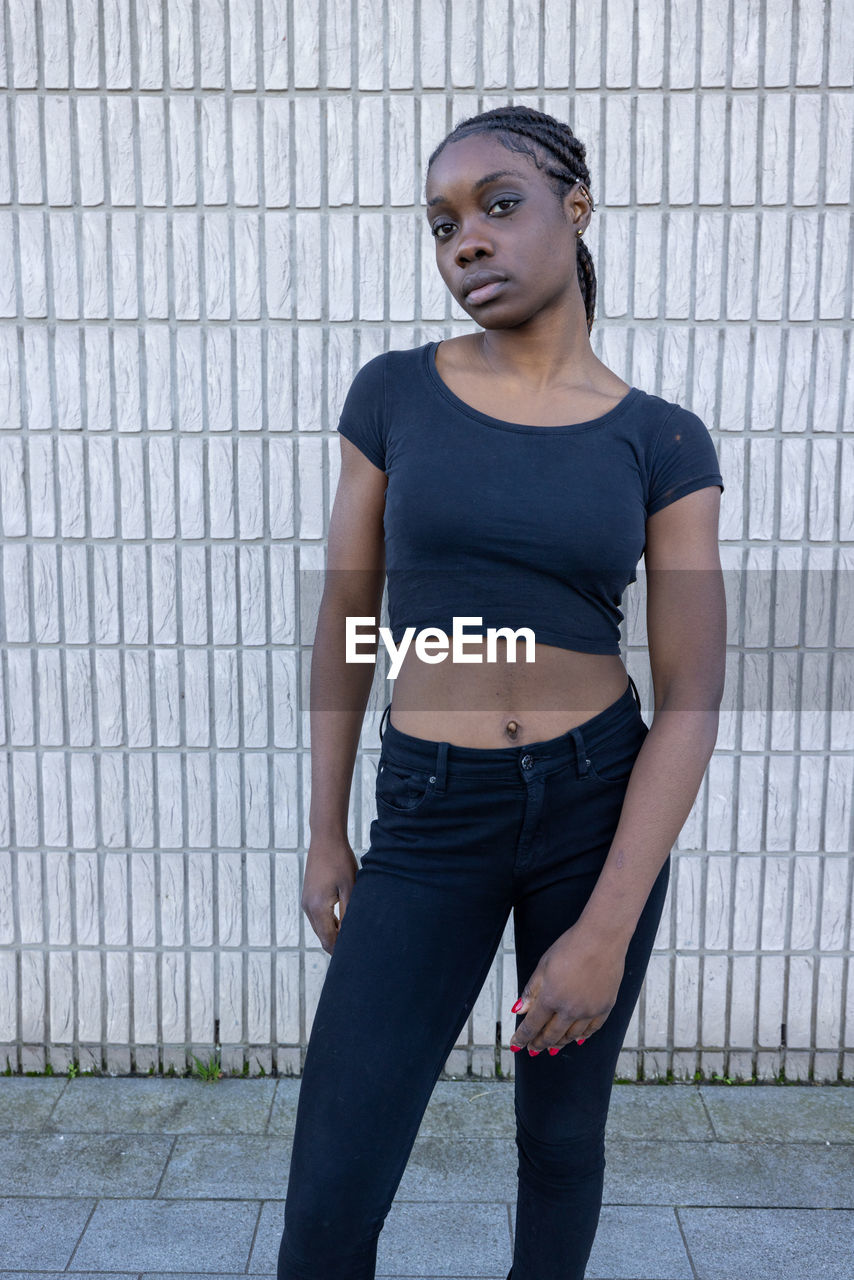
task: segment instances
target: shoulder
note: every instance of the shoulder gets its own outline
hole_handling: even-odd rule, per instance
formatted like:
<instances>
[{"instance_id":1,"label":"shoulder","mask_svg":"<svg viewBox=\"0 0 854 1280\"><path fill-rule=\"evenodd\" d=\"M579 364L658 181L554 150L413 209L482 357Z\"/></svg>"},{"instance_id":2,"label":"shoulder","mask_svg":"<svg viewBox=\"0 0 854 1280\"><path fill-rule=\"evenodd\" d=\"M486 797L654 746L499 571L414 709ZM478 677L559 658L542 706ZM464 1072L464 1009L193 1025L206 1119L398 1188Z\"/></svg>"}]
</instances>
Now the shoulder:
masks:
<instances>
[{"instance_id":1,"label":"shoulder","mask_svg":"<svg viewBox=\"0 0 854 1280\"><path fill-rule=\"evenodd\" d=\"M704 420L695 412L676 402L665 401L662 397L650 396L658 405L658 425L651 434L645 450L648 516L695 490L716 484L723 492L724 485L713 437Z\"/></svg>"},{"instance_id":2,"label":"shoulder","mask_svg":"<svg viewBox=\"0 0 854 1280\"><path fill-rule=\"evenodd\" d=\"M641 394L637 408L639 412L649 424L659 427L674 413L687 412L679 402L669 400L657 394L641 389Z\"/></svg>"},{"instance_id":3,"label":"shoulder","mask_svg":"<svg viewBox=\"0 0 854 1280\"><path fill-rule=\"evenodd\" d=\"M667 401L659 397L656 397L666 409L661 419L658 435L661 444L668 439L678 444L687 434L687 438L709 437L711 433L707 423L699 414L680 403Z\"/></svg>"},{"instance_id":4,"label":"shoulder","mask_svg":"<svg viewBox=\"0 0 854 1280\"><path fill-rule=\"evenodd\" d=\"M425 359L427 351L431 343L427 342L416 347L406 348L392 348L384 353L388 372L393 374L411 372L421 366Z\"/></svg>"},{"instance_id":5,"label":"shoulder","mask_svg":"<svg viewBox=\"0 0 854 1280\"><path fill-rule=\"evenodd\" d=\"M365 384L381 385L387 380L403 376L412 376L423 363L428 343L415 348L391 349L379 353L364 362L355 376Z\"/></svg>"},{"instance_id":6,"label":"shoulder","mask_svg":"<svg viewBox=\"0 0 854 1280\"><path fill-rule=\"evenodd\" d=\"M376 467L385 471L390 443L389 421L395 418L401 392L394 398L395 389L405 388L407 395L411 394L417 362L424 351L424 347L399 351L391 350L378 353L362 363L349 386L338 421L338 432L361 450Z\"/></svg>"},{"instance_id":7,"label":"shoulder","mask_svg":"<svg viewBox=\"0 0 854 1280\"><path fill-rule=\"evenodd\" d=\"M682 411L681 406L658 395L638 387L626 412L620 416L620 430L631 438L639 455L648 459L651 455L663 428L673 415Z\"/></svg>"},{"instance_id":8,"label":"shoulder","mask_svg":"<svg viewBox=\"0 0 854 1280\"><path fill-rule=\"evenodd\" d=\"M412 349L382 351L365 360L358 368L352 379L349 400L360 399L382 400L385 396L388 383L393 379L413 375L424 347Z\"/></svg>"},{"instance_id":9,"label":"shoulder","mask_svg":"<svg viewBox=\"0 0 854 1280\"><path fill-rule=\"evenodd\" d=\"M631 418L638 431L640 442L651 451L671 435L678 441L683 431L693 438L700 434L710 436L709 428L701 416L680 403L641 389L641 395L637 398Z\"/></svg>"}]
</instances>

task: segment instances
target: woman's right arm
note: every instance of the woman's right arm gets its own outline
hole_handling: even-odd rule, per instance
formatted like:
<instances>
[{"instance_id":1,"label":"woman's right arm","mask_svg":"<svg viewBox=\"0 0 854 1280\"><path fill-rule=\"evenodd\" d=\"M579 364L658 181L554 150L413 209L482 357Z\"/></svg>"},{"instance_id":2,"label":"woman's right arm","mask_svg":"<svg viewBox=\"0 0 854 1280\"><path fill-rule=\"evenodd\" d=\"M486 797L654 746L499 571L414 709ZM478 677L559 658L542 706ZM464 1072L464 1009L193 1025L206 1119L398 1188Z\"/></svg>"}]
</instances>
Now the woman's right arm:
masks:
<instances>
[{"instance_id":1,"label":"woman's right arm","mask_svg":"<svg viewBox=\"0 0 854 1280\"><path fill-rule=\"evenodd\" d=\"M341 435L341 469L329 526L326 574L313 645L310 684L311 781L310 836L301 903L325 951L331 955L358 868L347 832L350 791L360 735L375 670L375 663L346 663L346 617L374 617L379 625L385 574L383 515L387 477L347 439ZM370 645L360 644L359 652L370 652ZM359 631L370 634L364 623ZM333 912L337 901L340 915Z\"/></svg>"}]
</instances>

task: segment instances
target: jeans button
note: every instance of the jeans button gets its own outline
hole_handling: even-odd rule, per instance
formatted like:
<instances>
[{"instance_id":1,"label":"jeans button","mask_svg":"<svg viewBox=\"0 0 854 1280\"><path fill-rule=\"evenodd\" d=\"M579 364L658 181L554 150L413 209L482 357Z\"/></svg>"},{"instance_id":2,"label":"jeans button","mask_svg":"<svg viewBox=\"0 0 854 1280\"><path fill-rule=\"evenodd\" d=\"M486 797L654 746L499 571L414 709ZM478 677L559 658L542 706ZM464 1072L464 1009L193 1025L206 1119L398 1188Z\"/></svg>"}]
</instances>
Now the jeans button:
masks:
<instances>
[{"instance_id":1,"label":"jeans button","mask_svg":"<svg viewBox=\"0 0 854 1280\"><path fill-rule=\"evenodd\" d=\"M522 758L520 762L523 769L527 770L532 767L534 762L533 757L529 754L525 754Z\"/></svg>"}]
</instances>

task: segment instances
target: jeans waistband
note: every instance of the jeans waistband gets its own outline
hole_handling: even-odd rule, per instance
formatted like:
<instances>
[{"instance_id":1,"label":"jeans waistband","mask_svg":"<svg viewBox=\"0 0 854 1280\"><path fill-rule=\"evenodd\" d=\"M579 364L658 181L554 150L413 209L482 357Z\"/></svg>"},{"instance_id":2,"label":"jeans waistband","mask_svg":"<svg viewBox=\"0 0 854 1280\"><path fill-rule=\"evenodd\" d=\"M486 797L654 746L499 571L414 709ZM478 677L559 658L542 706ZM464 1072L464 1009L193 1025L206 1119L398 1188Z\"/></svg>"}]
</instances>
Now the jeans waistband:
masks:
<instances>
[{"instance_id":1,"label":"jeans waistband","mask_svg":"<svg viewBox=\"0 0 854 1280\"><path fill-rule=\"evenodd\" d=\"M640 698L634 682L629 675L629 683L620 698L588 720L556 737L523 745L498 748L473 748L413 736L397 729L388 718L391 703L384 709L380 724L382 754L406 767L432 770L438 780L438 790L442 790L447 773L463 776L515 780L526 774L547 773L575 759L582 774L586 771L587 751L603 744L641 721Z\"/></svg>"}]
</instances>

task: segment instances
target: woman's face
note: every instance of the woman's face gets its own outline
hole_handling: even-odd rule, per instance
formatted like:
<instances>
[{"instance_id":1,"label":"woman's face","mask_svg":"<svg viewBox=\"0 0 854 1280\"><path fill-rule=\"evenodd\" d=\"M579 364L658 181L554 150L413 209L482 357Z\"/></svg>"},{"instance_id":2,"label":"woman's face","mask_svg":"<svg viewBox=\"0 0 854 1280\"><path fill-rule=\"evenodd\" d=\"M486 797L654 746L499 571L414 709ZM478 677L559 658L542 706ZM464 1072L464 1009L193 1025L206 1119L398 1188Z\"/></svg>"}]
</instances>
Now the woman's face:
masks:
<instances>
[{"instance_id":1,"label":"woman's face","mask_svg":"<svg viewBox=\"0 0 854 1280\"><path fill-rule=\"evenodd\" d=\"M510 328L521 324L544 309L581 297L577 276L576 232L589 221L589 205L576 183L559 203L545 176L528 155L510 150L490 134L476 134L447 145L429 169L425 190L427 223L434 237L438 269L452 296L482 328ZM483 272L482 287L473 275Z\"/></svg>"}]
</instances>

